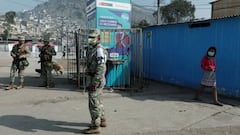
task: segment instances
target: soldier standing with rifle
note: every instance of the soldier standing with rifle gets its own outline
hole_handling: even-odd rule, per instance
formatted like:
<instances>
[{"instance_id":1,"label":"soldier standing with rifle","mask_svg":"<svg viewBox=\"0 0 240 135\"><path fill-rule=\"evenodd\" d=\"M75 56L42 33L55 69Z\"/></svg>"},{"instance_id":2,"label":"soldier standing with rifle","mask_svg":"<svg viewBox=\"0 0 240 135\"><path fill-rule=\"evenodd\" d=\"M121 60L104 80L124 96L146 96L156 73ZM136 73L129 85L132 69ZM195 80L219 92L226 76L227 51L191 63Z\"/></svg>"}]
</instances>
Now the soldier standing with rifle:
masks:
<instances>
[{"instance_id":1,"label":"soldier standing with rifle","mask_svg":"<svg viewBox=\"0 0 240 135\"><path fill-rule=\"evenodd\" d=\"M53 64L52 61L52 57L56 55L56 52L52 46L50 46L49 41L49 37L46 37L46 35L43 39L44 45L41 49L39 56L40 57L40 61L39 61L41 64L41 76L43 79L43 83L39 86L42 87L51 88L55 87L55 85L52 79L53 78L52 75Z\"/></svg>"},{"instance_id":2,"label":"soldier standing with rifle","mask_svg":"<svg viewBox=\"0 0 240 135\"><path fill-rule=\"evenodd\" d=\"M100 32L99 30L95 30L89 37L89 42L90 48L87 54L87 70L86 72L89 77L88 78L90 83L89 83L87 88L88 92L89 106L89 110L91 117L91 123L90 128L85 130L84 133L87 134L91 134L100 133L100 127L106 127L106 120L104 110L104 106L101 98L102 98L103 89L105 85L105 78L106 68L107 54L106 50L101 46L100 41Z\"/></svg>"},{"instance_id":3,"label":"soldier standing with rifle","mask_svg":"<svg viewBox=\"0 0 240 135\"><path fill-rule=\"evenodd\" d=\"M9 86L4 90L10 90L14 88L15 74L17 70L18 72L19 80L19 84L16 88L16 89L20 89L24 87L24 71L25 69L29 64L27 60L27 58L30 54L30 51L27 49L25 43L24 45L25 40L24 36L20 36L19 39L19 43L13 46L12 51L11 49L10 55L12 56L13 60L10 72L10 82Z\"/></svg>"}]
</instances>

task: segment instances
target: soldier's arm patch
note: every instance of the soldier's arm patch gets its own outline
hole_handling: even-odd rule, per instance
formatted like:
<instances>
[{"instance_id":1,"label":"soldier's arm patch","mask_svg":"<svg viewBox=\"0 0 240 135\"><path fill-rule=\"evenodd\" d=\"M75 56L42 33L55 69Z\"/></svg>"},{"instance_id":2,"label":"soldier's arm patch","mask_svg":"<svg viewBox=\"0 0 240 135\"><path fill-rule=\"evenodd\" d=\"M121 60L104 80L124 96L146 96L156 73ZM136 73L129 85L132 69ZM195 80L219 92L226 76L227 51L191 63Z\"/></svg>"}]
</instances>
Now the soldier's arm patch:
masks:
<instances>
[{"instance_id":1,"label":"soldier's arm patch","mask_svg":"<svg viewBox=\"0 0 240 135\"><path fill-rule=\"evenodd\" d=\"M104 54L104 49L100 47L98 48L97 49L97 63L100 64L105 64L106 62L106 57L107 57L105 53Z\"/></svg>"}]
</instances>

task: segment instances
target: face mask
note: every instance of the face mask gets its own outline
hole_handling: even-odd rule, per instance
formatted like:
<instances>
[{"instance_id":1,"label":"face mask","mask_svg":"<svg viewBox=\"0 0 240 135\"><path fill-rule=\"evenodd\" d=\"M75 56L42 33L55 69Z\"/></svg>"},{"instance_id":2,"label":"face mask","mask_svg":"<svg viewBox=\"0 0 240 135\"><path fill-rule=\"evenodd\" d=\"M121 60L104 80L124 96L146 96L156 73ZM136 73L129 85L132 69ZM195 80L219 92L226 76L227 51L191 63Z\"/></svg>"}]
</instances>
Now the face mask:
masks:
<instances>
[{"instance_id":1,"label":"face mask","mask_svg":"<svg viewBox=\"0 0 240 135\"><path fill-rule=\"evenodd\" d=\"M89 45L94 46L97 44L97 40L94 38L89 38L88 41Z\"/></svg>"},{"instance_id":2,"label":"face mask","mask_svg":"<svg viewBox=\"0 0 240 135\"><path fill-rule=\"evenodd\" d=\"M24 44L24 40L20 40L19 42L20 44Z\"/></svg>"},{"instance_id":3,"label":"face mask","mask_svg":"<svg viewBox=\"0 0 240 135\"><path fill-rule=\"evenodd\" d=\"M42 42L45 44L43 45L48 45L50 43L47 41Z\"/></svg>"},{"instance_id":4,"label":"face mask","mask_svg":"<svg viewBox=\"0 0 240 135\"><path fill-rule=\"evenodd\" d=\"M19 41L18 47L20 48L24 45L24 41Z\"/></svg>"},{"instance_id":5,"label":"face mask","mask_svg":"<svg viewBox=\"0 0 240 135\"><path fill-rule=\"evenodd\" d=\"M214 52L210 52L209 50L208 55L208 56L212 56L210 57L214 56L215 53Z\"/></svg>"}]
</instances>

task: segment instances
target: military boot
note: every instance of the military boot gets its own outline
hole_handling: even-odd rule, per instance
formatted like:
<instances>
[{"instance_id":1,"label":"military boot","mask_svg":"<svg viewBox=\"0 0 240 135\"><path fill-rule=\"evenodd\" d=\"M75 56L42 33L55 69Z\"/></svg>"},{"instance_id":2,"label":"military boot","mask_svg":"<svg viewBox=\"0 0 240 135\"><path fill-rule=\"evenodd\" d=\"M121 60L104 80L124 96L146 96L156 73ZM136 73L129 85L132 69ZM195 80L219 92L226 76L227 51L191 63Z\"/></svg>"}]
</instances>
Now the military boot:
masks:
<instances>
[{"instance_id":1,"label":"military boot","mask_svg":"<svg viewBox=\"0 0 240 135\"><path fill-rule=\"evenodd\" d=\"M90 127L90 128L85 130L84 133L85 134L99 134L100 132L100 126L94 126Z\"/></svg>"},{"instance_id":2,"label":"military boot","mask_svg":"<svg viewBox=\"0 0 240 135\"><path fill-rule=\"evenodd\" d=\"M47 82L44 81L43 83L38 86L40 87L47 87Z\"/></svg>"},{"instance_id":3,"label":"military boot","mask_svg":"<svg viewBox=\"0 0 240 135\"><path fill-rule=\"evenodd\" d=\"M23 82L20 82L18 86L15 88L19 90L23 88L24 87Z\"/></svg>"},{"instance_id":4,"label":"military boot","mask_svg":"<svg viewBox=\"0 0 240 135\"><path fill-rule=\"evenodd\" d=\"M107 127L106 119L104 117L102 120L101 118L101 122L100 126L103 127Z\"/></svg>"},{"instance_id":5,"label":"military boot","mask_svg":"<svg viewBox=\"0 0 240 135\"><path fill-rule=\"evenodd\" d=\"M10 82L9 86L4 89L6 90L10 90L14 88L13 82Z\"/></svg>"},{"instance_id":6,"label":"military boot","mask_svg":"<svg viewBox=\"0 0 240 135\"><path fill-rule=\"evenodd\" d=\"M52 81L51 81L47 84L46 88L54 88L55 87L55 83Z\"/></svg>"}]
</instances>

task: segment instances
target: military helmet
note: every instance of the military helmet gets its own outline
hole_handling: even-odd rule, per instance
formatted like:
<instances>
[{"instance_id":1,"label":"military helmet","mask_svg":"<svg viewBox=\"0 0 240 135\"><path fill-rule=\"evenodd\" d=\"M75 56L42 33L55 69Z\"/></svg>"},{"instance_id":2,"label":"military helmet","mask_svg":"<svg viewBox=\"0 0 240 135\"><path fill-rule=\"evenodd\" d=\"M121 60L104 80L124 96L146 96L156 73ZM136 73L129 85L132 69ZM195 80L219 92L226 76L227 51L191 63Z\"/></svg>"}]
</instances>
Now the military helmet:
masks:
<instances>
[{"instance_id":1,"label":"military helmet","mask_svg":"<svg viewBox=\"0 0 240 135\"><path fill-rule=\"evenodd\" d=\"M20 36L18 37L19 41L25 41L25 37L24 36Z\"/></svg>"},{"instance_id":2,"label":"military helmet","mask_svg":"<svg viewBox=\"0 0 240 135\"><path fill-rule=\"evenodd\" d=\"M88 39L88 44L91 46L95 46L100 43L100 31L99 29L95 29L97 30L90 31L90 33ZM96 37L99 37L99 38L96 39Z\"/></svg>"},{"instance_id":3,"label":"military helmet","mask_svg":"<svg viewBox=\"0 0 240 135\"><path fill-rule=\"evenodd\" d=\"M90 31L89 38L94 38L98 36L100 36L100 30L98 29L94 29L96 30Z\"/></svg>"},{"instance_id":4,"label":"military helmet","mask_svg":"<svg viewBox=\"0 0 240 135\"><path fill-rule=\"evenodd\" d=\"M48 36L44 36L43 39L44 42L49 42L50 40Z\"/></svg>"}]
</instances>

